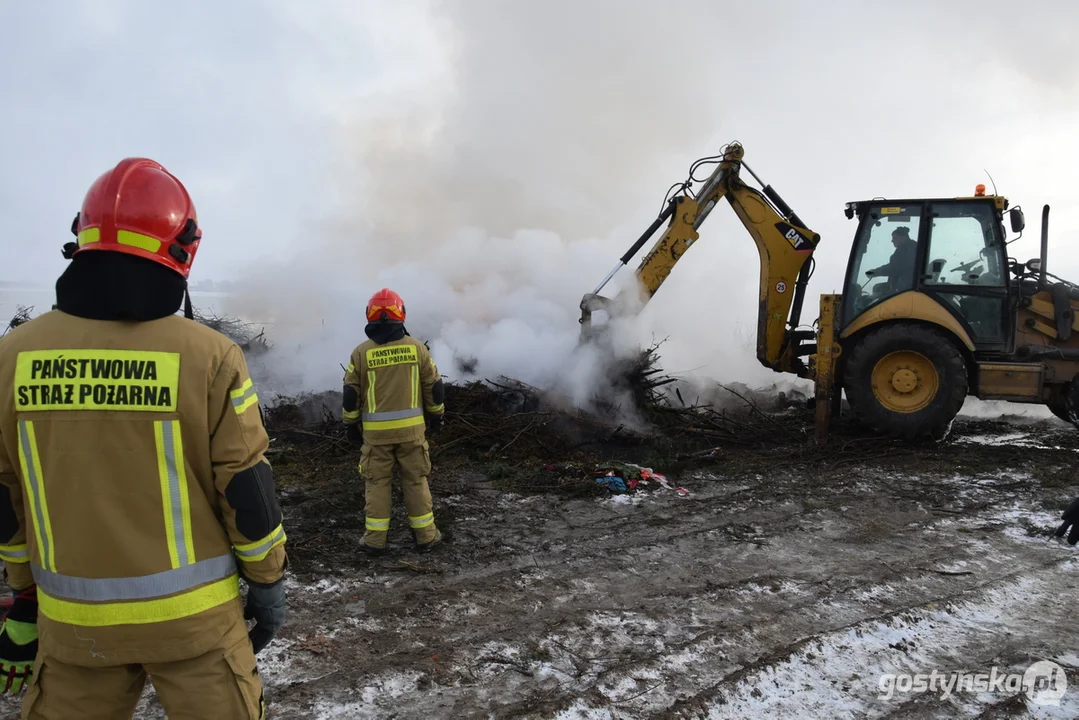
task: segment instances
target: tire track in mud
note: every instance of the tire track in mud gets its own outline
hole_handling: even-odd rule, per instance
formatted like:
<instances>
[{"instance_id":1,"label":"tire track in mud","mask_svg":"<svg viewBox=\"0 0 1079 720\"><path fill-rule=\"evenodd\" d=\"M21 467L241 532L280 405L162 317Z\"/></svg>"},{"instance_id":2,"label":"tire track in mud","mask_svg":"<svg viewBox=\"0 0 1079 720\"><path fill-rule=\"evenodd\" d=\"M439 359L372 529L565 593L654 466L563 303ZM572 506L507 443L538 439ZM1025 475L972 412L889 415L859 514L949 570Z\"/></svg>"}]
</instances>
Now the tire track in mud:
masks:
<instances>
[{"instance_id":1,"label":"tire track in mud","mask_svg":"<svg viewBox=\"0 0 1079 720\"><path fill-rule=\"evenodd\" d=\"M926 694L880 701L875 679L884 670L1016 668L1045 656L1078 666L1076 624L1067 603L1078 590L1074 548L1048 543L1045 531L1071 494L1015 470L1033 450L1015 450L1015 463L970 477L938 459L915 477L881 463L723 477L689 476L679 481L693 493L685 499L664 492L599 501L508 495L470 477L436 492L436 515L447 520L454 538L430 557L400 552L381 561L358 555L362 507L358 487L332 503L312 488L298 488L309 503L326 505L327 525L307 538L342 545L346 562L289 579L289 620L281 636L259 658L272 718L555 718L780 717L879 718L1076 717L1075 704L1053 710L1031 707L1022 697L942 698ZM147 695L135 717L141 720L165 717ZM17 699L0 696L0 715L17 718Z\"/></svg>"},{"instance_id":2,"label":"tire track in mud","mask_svg":"<svg viewBox=\"0 0 1079 720\"><path fill-rule=\"evenodd\" d=\"M934 513L888 495L897 480L873 478L861 493L837 487L833 503L804 503L805 496L827 497L827 490L801 487L794 477L769 499L757 496L733 503L721 482L687 500L658 496L634 505L606 502L501 501L489 518L489 528L513 520L512 543L489 541L482 557L462 558L462 546L428 564L441 575L388 576L384 571L367 580L368 607L380 628L368 631L338 628L340 643L371 647L375 656L359 660L371 673L358 672L351 687L334 678L315 704L280 685L270 690L275 706L305 708L297 717L333 717L334 707L352 717L376 717L394 707L396 716L526 717L660 717L718 707L719 700L746 689L774 695L777 689L761 687L759 679L796 660L813 665L813 643L824 644L842 628L858 629L876 617L878 622L1018 576L1010 563L1044 561L1046 553L1061 552L1036 538L1008 537L997 506L1039 494L1036 482L1018 493L1012 482L973 484L960 477L951 497L979 508L970 517ZM378 693L361 702L355 695L404 682L409 708L379 704ZM458 530L456 543L486 537L487 529ZM947 566L960 567L974 575L947 574ZM392 664L409 671L386 674Z\"/></svg>"},{"instance_id":3,"label":"tire track in mud","mask_svg":"<svg viewBox=\"0 0 1079 720\"><path fill-rule=\"evenodd\" d=\"M478 482L436 497L436 514L447 519L454 537L429 557L403 551L375 561L358 554L359 530L333 529L333 541L354 549L354 560L316 573L295 573L289 580L289 621L279 638L259 658L272 718L564 718L777 717L883 718L1005 716L1007 698L944 700L923 695L879 701L876 680L883 668L980 669L1060 655L1077 646L1066 602L1077 590L1071 550L1045 537L1065 492L1003 467L992 475L903 475L885 466L734 477L687 477L688 499L665 493L597 500L506 495ZM139 720L165 717L147 704Z\"/></svg>"},{"instance_id":4,"label":"tire track in mud","mask_svg":"<svg viewBox=\"0 0 1079 720\"><path fill-rule=\"evenodd\" d=\"M801 638L805 632L817 634L835 627L821 624L840 615L849 620L848 625L852 627L865 620L867 606L862 604L845 613L838 606L829 613L819 613L814 610L821 605L838 605L839 599L850 596L859 582L841 584L818 582L814 585L827 591L805 597L785 595L782 606L773 610L758 600L754 603L756 612L724 621L713 618L708 623L712 629L691 638L689 642L671 644L651 662L656 672L673 675L667 695L674 695L697 679L687 672L686 664L696 667L700 676L713 672L718 674L729 673L743 662L753 667L787 654L785 639L773 626L762 631L739 632L739 629L767 619L768 615L786 615L786 635ZM711 609L722 617L722 608L745 598L725 593L698 596L697 601L703 610ZM950 584L938 580L935 586L927 587L917 596L916 605L952 597L947 591ZM912 605L897 607L892 613L908 612ZM725 630L732 635L723 642L717 642ZM692 663L678 662L680 657L692 657ZM664 703L650 709L657 712L664 710ZM888 593L895 593L894 588L885 588ZM1001 576L989 582L1000 582ZM640 669L640 662L632 666ZM638 712L649 708L639 707ZM880 588L871 586L870 591ZM878 613L876 617L887 617ZM716 629L717 622L723 623Z\"/></svg>"},{"instance_id":5,"label":"tire track in mud","mask_svg":"<svg viewBox=\"0 0 1079 720\"><path fill-rule=\"evenodd\" d=\"M671 706L671 716L681 718L757 717L763 713L774 712L777 698L789 704L783 706L792 716L904 718L914 705L920 717L956 717L958 708L944 699L922 698L898 703L898 708L874 703L874 692L881 690L872 675L899 670L927 673L939 667L949 671L988 672L992 664L999 664L1000 648L974 645L956 653L957 646L963 645L973 624L968 616L1005 611L1016 615L1016 606L1028 608L1030 604L1040 604L1061 586L1070 592L1079 588L1073 578L1060 583L1055 578L1047 579L1045 572L1079 566L1071 556L1040 563L1037 567L997 576L970 588L817 632L761 657L727 675L707 689ZM823 674L820 664L838 662L860 671L849 674L863 692L840 698L826 693L810 700L794 701L793 696L807 680ZM853 637L861 638L861 647L851 647ZM857 712L843 713L852 704L859 705ZM1020 674L1032 660L1028 657L1018 670ZM899 659L881 657L890 650ZM776 679L786 675L787 689ZM845 658L836 651L850 649ZM1079 638L1079 633L1070 633L1072 641ZM1002 607L1013 600L1011 608Z\"/></svg>"}]
</instances>

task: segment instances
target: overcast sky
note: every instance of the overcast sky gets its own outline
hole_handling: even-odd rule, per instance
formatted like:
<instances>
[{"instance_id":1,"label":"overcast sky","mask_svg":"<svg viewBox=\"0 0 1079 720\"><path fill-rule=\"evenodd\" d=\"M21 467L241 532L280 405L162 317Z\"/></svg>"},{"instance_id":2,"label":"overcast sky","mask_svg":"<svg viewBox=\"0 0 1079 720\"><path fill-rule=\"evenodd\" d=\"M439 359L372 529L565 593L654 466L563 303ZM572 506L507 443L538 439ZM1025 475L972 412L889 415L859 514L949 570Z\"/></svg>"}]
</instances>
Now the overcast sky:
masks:
<instances>
[{"instance_id":1,"label":"overcast sky","mask_svg":"<svg viewBox=\"0 0 1079 720\"><path fill-rule=\"evenodd\" d=\"M1079 214L1075 169L1079 151L1079 63L1073 54L1079 3L987 0L975 4L836 0L805 2L478 0L375 2L341 0L150 3L133 0L67 0L55 3L0 3L0 98L0 278L52 283L65 266L59 252L89 182L125 155L157 158L184 181L194 196L205 234L192 279L250 279L266 288L262 306L302 304L328 324L334 307L353 306L390 279L411 298L416 325L434 337L447 327L446 308L486 326L500 319L571 324L580 294L591 289L657 211L667 186L683 178L690 163L734 139L745 143L747 161L822 237L807 313L819 293L840 290L854 224L843 218L843 202L877 196L966 195L991 172L1000 191L1025 208L1031 231L1012 250L1021 259L1035 256L1041 204L1053 205L1050 269L1079 281ZM753 332L759 262L750 239L728 209L709 218L702 240L648 309L659 332L674 331L688 344L714 344L716 314L739 320L718 334ZM522 296L509 310L491 308L491 277ZM477 227L481 240L450 240L460 226ZM454 304L482 282L488 287L475 303ZM520 229L545 231L541 239L513 238Z\"/></svg>"},{"instance_id":2,"label":"overcast sky","mask_svg":"<svg viewBox=\"0 0 1079 720\"><path fill-rule=\"evenodd\" d=\"M59 247L71 238L68 229L90 182L124 156L142 155L158 160L184 181L195 200L207 238L199 253L195 279L242 276L245 261L257 252L274 258L303 236L303 219L323 212L321 175L335 149L327 138L338 117L363 95L405 80L419 68L384 32L408 25L410 12L392 9L392 3L313 2L309 3L244 0L149 3L136 0L64 0L52 3L1 3L0 84L4 110L0 115L0 223L0 278L50 281L64 268Z\"/></svg>"},{"instance_id":3,"label":"overcast sky","mask_svg":"<svg viewBox=\"0 0 1079 720\"><path fill-rule=\"evenodd\" d=\"M747 143L748 160L826 235L826 249L847 243L850 227L836 220L846 199L898 193L962 194L992 171L999 187L1036 218L1042 202L1053 202L1057 245L1079 225L1074 186L1079 68L1071 47L1079 12L1072 2L981 2L966 9L935 9L937 3L839 2L685 3L677 13L657 2L418 2L203 0L165 5L131 0L1 4L0 83L5 110L0 115L0 278L52 278L64 267L59 251L87 184L122 156L143 154L163 162L186 182L195 197L207 234L195 278L238 276L253 254L274 257L310 237L310 220L324 218L343 171L352 190L370 182L359 153L340 144L340 129L376 104L390 115L427 104L432 86L421 79L453 72L446 38L458 31L467 55L455 70L463 92L479 99L512 98L456 114L450 121L499 130L490 152L475 148L446 171L459 179L448 195L480 194L491 207L507 172L486 163L492 153L537 175L525 185L542 189L546 204L609 202L575 227L598 235L647 218L650 209L626 221L639 198L602 192L590 182L616 149L635 176L615 183L654 198L694 159L735 138ZM538 224L551 211L539 200L512 217L492 206L499 231ZM399 169L412 177L381 178L394 188L416 182L416 166ZM589 185L574 178L582 165Z\"/></svg>"}]
</instances>

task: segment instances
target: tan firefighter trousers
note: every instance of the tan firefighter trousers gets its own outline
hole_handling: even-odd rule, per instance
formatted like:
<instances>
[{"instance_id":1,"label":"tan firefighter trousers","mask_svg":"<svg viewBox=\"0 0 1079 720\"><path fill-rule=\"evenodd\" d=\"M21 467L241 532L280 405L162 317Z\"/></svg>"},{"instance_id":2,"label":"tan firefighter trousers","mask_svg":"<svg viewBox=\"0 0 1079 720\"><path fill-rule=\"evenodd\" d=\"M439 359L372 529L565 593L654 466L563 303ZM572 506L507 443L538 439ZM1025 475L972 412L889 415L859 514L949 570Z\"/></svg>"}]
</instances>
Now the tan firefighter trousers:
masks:
<instances>
[{"instance_id":1,"label":"tan firefighter trousers","mask_svg":"<svg viewBox=\"0 0 1079 720\"><path fill-rule=\"evenodd\" d=\"M257 672L256 661L245 624L241 620L225 634L217 648L201 656L174 662L87 667L60 662L39 651L35 664L33 680L23 701L21 720L131 720L148 676L169 720L204 720L215 718L242 720L261 720L266 717L261 682Z\"/></svg>"},{"instance_id":2,"label":"tan firefighter trousers","mask_svg":"<svg viewBox=\"0 0 1079 720\"><path fill-rule=\"evenodd\" d=\"M425 439L400 444L388 445L362 445L359 470L365 481L365 533L363 541L366 546L377 548L385 547L391 518L392 488L391 484L395 463L399 470L404 498L410 526L414 530L416 543L423 544L435 539L436 531L428 482L431 466L428 443Z\"/></svg>"}]
</instances>

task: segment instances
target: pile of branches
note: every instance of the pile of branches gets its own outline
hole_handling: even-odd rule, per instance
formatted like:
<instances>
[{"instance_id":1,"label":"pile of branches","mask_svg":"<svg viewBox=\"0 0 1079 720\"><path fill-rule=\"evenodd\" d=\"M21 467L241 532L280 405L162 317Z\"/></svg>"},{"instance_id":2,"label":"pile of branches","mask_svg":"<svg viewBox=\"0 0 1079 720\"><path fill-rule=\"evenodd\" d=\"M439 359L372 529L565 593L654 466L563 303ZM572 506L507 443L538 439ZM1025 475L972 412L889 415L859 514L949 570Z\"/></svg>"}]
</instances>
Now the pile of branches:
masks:
<instances>
[{"instance_id":1,"label":"pile of branches","mask_svg":"<svg viewBox=\"0 0 1079 720\"><path fill-rule=\"evenodd\" d=\"M268 430L286 433L297 430L318 431L328 435L336 433L341 427L341 393L329 391L320 393L306 393L294 396L278 396L266 404L263 411L263 419Z\"/></svg>"},{"instance_id":2,"label":"pile of branches","mask_svg":"<svg viewBox=\"0 0 1079 720\"><path fill-rule=\"evenodd\" d=\"M688 445L688 438L694 438L707 445L716 446L731 444L746 446L766 446L805 441L806 437L804 420L810 417L807 411L802 418L795 412L776 413L764 410L750 394L726 385L719 385L718 389L733 396L734 402L720 406L696 403L679 406L671 403L653 405L650 409L649 418L663 434L681 436Z\"/></svg>"},{"instance_id":3,"label":"pile of branches","mask_svg":"<svg viewBox=\"0 0 1079 720\"><path fill-rule=\"evenodd\" d=\"M803 406L798 396L788 399L784 393L777 391L766 395L743 386L717 384L709 388L709 398L702 398L692 386L666 373L661 367L659 352L662 341L643 350L614 369L611 387L606 395L594 396L593 403L603 414L636 413L657 434L675 440L678 445L712 444L765 445L800 439L803 434L789 408ZM765 410L764 404L773 406Z\"/></svg>"},{"instance_id":4,"label":"pile of branches","mask_svg":"<svg viewBox=\"0 0 1079 720\"><path fill-rule=\"evenodd\" d=\"M622 427L614 426L606 419L565 405L565 401L514 379L498 376L497 379L446 385L447 422L441 433L431 439L431 456L446 464L480 462L488 464L506 463L518 468L541 468L545 465L573 460L584 462L600 459L614 447L642 446L647 440ZM264 408L264 421L273 438L304 445L301 454L308 457L312 451L321 458L334 451L352 452L345 440L341 416L341 392L326 392L287 397L279 396Z\"/></svg>"},{"instance_id":5,"label":"pile of branches","mask_svg":"<svg viewBox=\"0 0 1079 720\"><path fill-rule=\"evenodd\" d=\"M630 409L637 412L645 412L652 407L667 405L670 400L661 389L676 382L676 378L666 375L660 366L658 351L662 340L643 350L638 354L616 364L609 374L610 386L593 396L593 403L599 412L608 413L616 413Z\"/></svg>"},{"instance_id":6,"label":"pile of branches","mask_svg":"<svg viewBox=\"0 0 1079 720\"><path fill-rule=\"evenodd\" d=\"M30 307L17 305L15 314L6 327L3 333L0 333L0 337L6 334L10 331L31 320L34 307Z\"/></svg>"},{"instance_id":7,"label":"pile of branches","mask_svg":"<svg viewBox=\"0 0 1079 720\"><path fill-rule=\"evenodd\" d=\"M597 395L589 409L583 409L569 399L505 376L446 386L446 424L441 433L431 439L431 456L450 477L467 477L467 473L453 472L482 466L485 475L505 488L527 492L591 493L603 491L592 476L593 470L614 462L635 463L662 473L702 462L731 461L734 448L799 448L806 443L805 425L791 408L762 408L775 402L775 392L756 397L747 388L719 387L709 397L701 398L691 386L665 374L659 367L658 344L648 348L609 376L612 385ZM345 440L340 415L341 393L332 392L281 399L265 410L267 425L274 437L303 445L293 449L306 459L324 461L331 455L354 453Z\"/></svg>"},{"instance_id":8,"label":"pile of branches","mask_svg":"<svg viewBox=\"0 0 1079 720\"><path fill-rule=\"evenodd\" d=\"M613 407L599 399L595 410L587 411L573 406L568 400L506 377L447 388L447 422L432 456L456 450L488 458L516 459L541 458L550 463L600 459L609 454L641 455L639 451L672 459L719 457L725 445L765 447L804 442L813 415L797 398L780 400L778 410L762 408L762 400L743 387L717 386L727 402L701 402L673 386L677 381L659 371L655 346L645 351L622 379L622 389L632 398L633 408Z\"/></svg>"},{"instance_id":9,"label":"pile of branches","mask_svg":"<svg viewBox=\"0 0 1079 720\"><path fill-rule=\"evenodd\" d=\"M490 458L511 456L544 458L550 461L563 459L584 446L618 442L639 443L644 439L622 427L614 426L605 418L573 407L563 398L539 390L515 379L500 376L494 380L477 381L464 385L448 385L446 389L447 422L432 453L433 457L452 450Z\"/></svg>"},{"instance_id":10,"label":"pile of branches","mask_svg":"<svg viewBox=\"0 0 1079 720\"><path fill-rule=\"evenodd\" d=\"M249 357L268 351L272 346L265 333L265 328L258 328L253 324L234 318L224 317L213 314L207 314L194 309L193 314L195 321L220 332L228 337L238 345Z\"/></svg>"},{"instance_id":11,"label":"pile of branches","mask_svg":"<svg viewBox=\"0 0 1079 720\"><path fill-rule=\"evenodd\" d=\"M195 321L222 333L238 344L246 354L255 355L269 350L272 346L265 333L264 328L258 328L253 324L238 319L203 313L194 309L193 314ZM18 305L14 316L0 335L1 336L27 322L32 319L34 307Z\"/></svg>"}]
</instances>

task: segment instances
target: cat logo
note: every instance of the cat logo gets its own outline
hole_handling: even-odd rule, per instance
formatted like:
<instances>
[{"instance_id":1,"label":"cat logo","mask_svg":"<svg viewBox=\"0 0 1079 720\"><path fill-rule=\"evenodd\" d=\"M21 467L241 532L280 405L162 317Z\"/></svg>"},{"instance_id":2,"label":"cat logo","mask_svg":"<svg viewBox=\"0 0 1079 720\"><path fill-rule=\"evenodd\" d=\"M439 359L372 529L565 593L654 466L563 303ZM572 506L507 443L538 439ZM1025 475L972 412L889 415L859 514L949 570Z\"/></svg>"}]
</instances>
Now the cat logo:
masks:
<instances>
[{"instance_id":1,"label":"cat logo","mask_svg":"<svg viewBox=\"0 0 1079 720\"><path fill-rule=\"evenodd\" d=\"M819 241L819 237L810 238L794 227L784 222L775 223L776 228L797 252L810 252L815 249L816 241Z\"/></svg>"}]
</instances>

